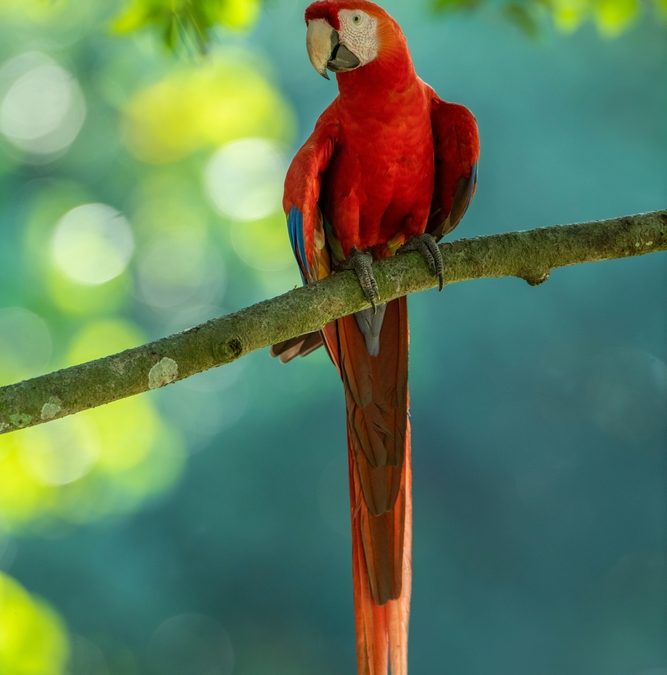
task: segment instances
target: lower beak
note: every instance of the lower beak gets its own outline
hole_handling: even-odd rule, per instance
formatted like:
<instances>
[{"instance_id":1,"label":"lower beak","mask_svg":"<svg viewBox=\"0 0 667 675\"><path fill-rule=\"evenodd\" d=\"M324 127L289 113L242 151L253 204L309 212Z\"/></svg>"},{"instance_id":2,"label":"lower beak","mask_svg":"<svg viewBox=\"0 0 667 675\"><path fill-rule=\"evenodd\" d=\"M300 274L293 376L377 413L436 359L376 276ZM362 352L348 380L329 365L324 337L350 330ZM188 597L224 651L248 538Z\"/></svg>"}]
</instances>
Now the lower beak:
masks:
<instances>
[{"instance_id":1,"label":"lower beak","mask_svg":"<svg viewBox=\"0 0 667 675\"><path fill-rule=\"evenodd\" d=\"M311 63L318 73L329 80L328 69L334 72L344 72L355 69L361 65L360 60L346 47L340 43L338 34L325 19L314 19L309 22L307 32L307 49Z\"/></svg>"}]
</instances>

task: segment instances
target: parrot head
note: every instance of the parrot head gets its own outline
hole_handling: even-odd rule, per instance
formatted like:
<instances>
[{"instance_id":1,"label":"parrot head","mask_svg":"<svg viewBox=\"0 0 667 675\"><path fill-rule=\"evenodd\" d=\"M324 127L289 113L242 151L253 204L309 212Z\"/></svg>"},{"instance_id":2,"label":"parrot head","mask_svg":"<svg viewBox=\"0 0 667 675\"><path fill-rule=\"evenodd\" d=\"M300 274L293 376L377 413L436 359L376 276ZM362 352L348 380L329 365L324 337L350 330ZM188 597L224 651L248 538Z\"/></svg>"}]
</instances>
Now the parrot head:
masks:
<instances>
[{"instance_id":1,"label":"parrot head","mask_svg":"<svg viewBox=\"0 0 667 675\"><path fill-rule=\"evenodd\" d=\"M305 16L307 27L307 48L310 61L319 74L329 80L328 70L338 74L353 71L376 61L392 50L392 45L405 44L405 39L399 26L387 12L377 5L366 0L322 0L312 4L307 8Z\"/></svg>"}]
</instances>

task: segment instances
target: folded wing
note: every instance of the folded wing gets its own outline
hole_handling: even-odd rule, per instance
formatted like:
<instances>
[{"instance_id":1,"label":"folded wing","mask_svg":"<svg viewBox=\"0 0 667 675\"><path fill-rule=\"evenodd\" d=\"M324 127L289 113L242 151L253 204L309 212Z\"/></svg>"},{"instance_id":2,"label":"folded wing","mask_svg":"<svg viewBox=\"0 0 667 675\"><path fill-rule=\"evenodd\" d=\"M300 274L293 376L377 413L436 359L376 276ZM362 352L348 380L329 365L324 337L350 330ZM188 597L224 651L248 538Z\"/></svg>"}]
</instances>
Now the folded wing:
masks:
<instances>
[{"instance_id":1,"label":"folded wing","mask_svg":"<svg viewBox=\"0 0 667 675\"><path fill-rule=\"evenodd\" d=\"M477 182L477 168L480 148L477 124L474 115L464 106L443 101L432 91L433 101L431 114L436 165L436 172L431 214L426 230L438 240L454 229L463 217L473 197Z\"/></svg>"}]
</instances>

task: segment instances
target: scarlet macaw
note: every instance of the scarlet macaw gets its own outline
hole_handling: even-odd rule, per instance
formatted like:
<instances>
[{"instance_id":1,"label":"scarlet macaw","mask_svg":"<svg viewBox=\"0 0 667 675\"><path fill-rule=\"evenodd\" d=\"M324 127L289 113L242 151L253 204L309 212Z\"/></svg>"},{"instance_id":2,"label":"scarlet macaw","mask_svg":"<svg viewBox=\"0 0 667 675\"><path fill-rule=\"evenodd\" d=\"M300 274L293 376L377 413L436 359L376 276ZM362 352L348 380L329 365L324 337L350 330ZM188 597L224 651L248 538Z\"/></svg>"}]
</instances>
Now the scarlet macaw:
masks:
<instances>
[{"instance_id":1,"label":"scarlet macaw","mask_svg":"<svg viewBox=\"0 0 667 675\"><path fill-rule=\"evenodd\" d=\"M456 227L466 211L476 188L479 141L475 118L465 107L443 101L416 75L404 34L395 20L379 6L365 0L323 0L310 5L306 11L308 53L315 70L328 79L327 69L337 75L339 95L319 118L313 133L296 155L287 174L283 201L291 243L305 283L317 281L341 268L354 269L372 308L339 320L314 333L273 347L273 353L285 361L307 354L324 343L343 381L346 401L358 671L360 675L386 675L390 665L392 675L406 675L411 575L411 545L412 521L410 425L408 419L408 317L405 297L382 306L371 262L405 250L419 250L443 286L443 264L437 241Z\"/></svg>"}]
</instances>

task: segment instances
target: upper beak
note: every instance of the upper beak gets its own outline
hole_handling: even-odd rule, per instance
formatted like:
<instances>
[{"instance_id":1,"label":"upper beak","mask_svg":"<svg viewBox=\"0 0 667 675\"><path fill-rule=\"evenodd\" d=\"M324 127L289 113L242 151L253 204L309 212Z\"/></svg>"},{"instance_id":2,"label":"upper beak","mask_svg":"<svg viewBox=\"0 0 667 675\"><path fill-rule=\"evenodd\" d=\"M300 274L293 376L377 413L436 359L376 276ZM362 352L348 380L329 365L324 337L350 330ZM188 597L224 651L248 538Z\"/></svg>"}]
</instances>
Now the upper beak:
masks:
<instances>
[{"instance_id":1,"label":"upper beak","mask_svg":"<svg viewBox=\"0 0 667 675\"><path fill-rule=\"evenodd\" d=\"M327 79L330 79L326 68L335 72L344 72L358 67L362 62L346 47L340 43L338 34L325 19L313 19L308 23L307 36L307 49L311 63L318 73Z\"/></svg>"}]
</instances>

